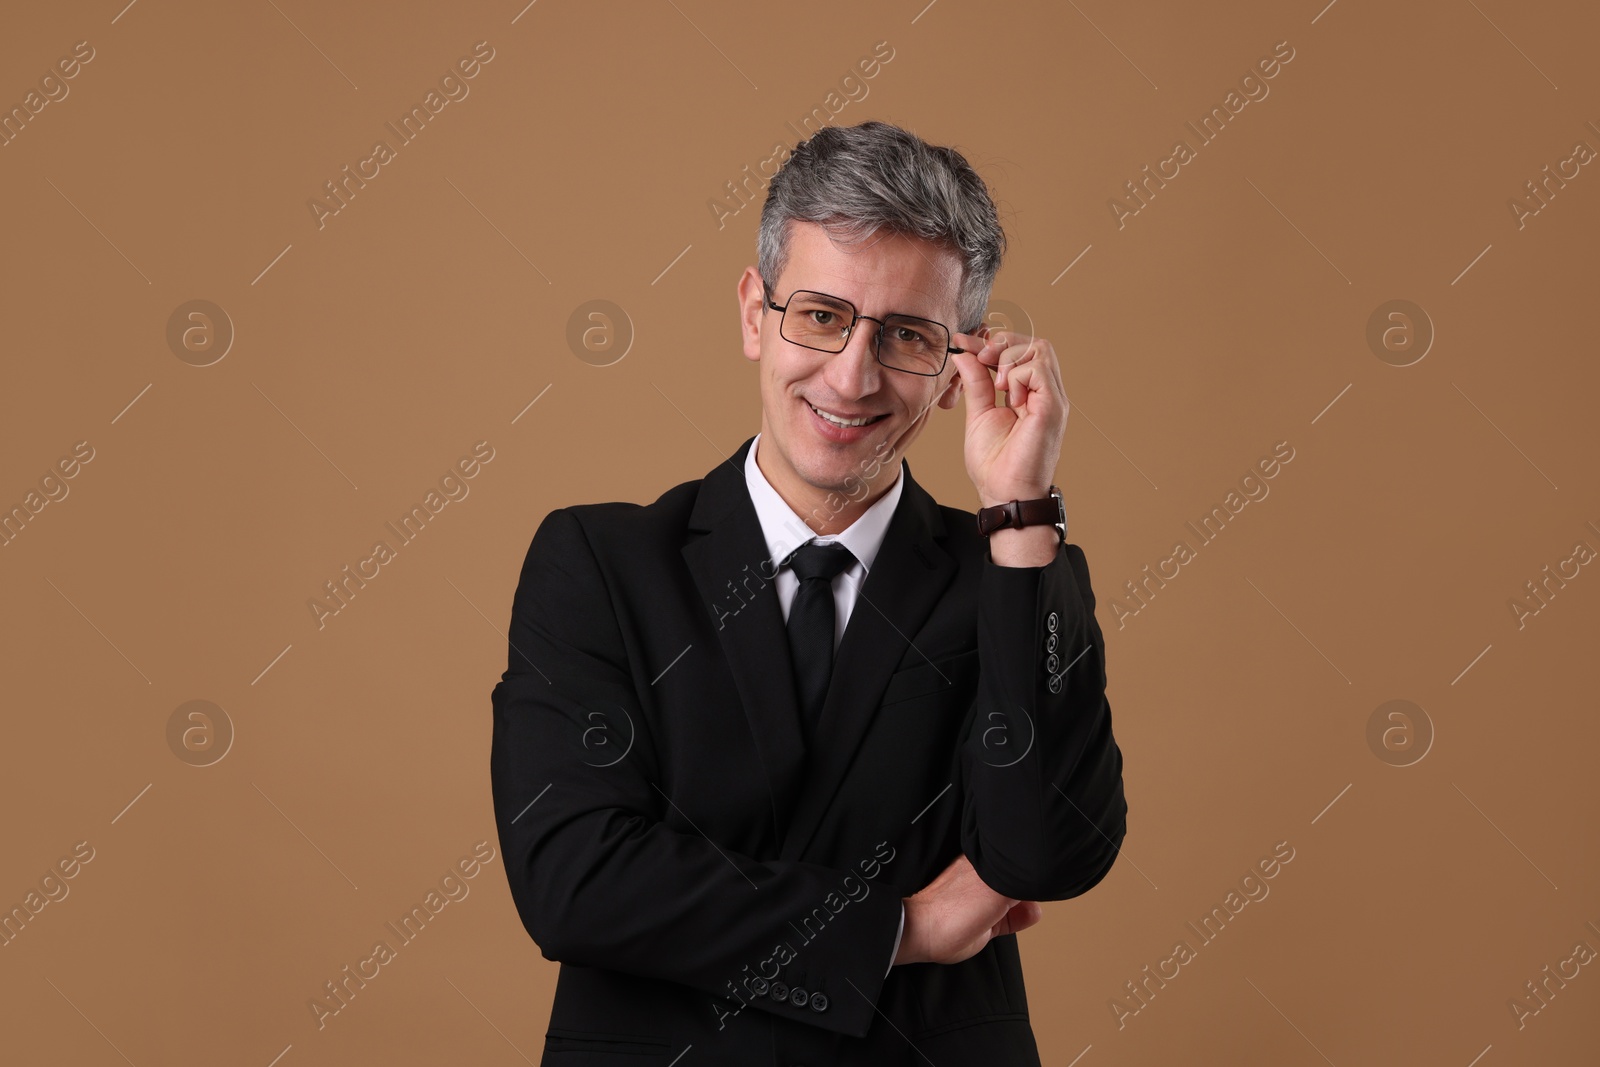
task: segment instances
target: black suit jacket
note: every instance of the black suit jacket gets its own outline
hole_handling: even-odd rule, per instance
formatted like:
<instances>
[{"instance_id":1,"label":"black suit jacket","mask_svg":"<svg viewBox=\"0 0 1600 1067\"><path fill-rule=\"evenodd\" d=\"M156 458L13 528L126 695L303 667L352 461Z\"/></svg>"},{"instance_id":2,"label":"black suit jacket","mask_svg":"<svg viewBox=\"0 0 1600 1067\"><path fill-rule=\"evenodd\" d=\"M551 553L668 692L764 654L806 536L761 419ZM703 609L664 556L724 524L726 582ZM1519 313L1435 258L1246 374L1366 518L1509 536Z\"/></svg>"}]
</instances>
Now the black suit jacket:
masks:
<instances>
[{"instance_id":1,"label":"black suit jacket","mask_svg":"<svg viewBox=\"0 0 1600 1067\"><path fill-rule=\"evenodd\" d=\"M1104 646L1083 551L1069 543L1047 567L1009 568L992 564L972 513L938 505L902 464L903 492L840 642L815 752L805 753L783 621L762 531L743 476L749 441L705 478L673 487L652 504L606 503L557 508L541 522L526 556L512 607L507 670L493 690L492 794L507 876L520 919L547 959L561 962L543 1064L750 1065L1038 1064L1016 935L1000 936L963 963L888 966L905 896L922 888L962 852L992 889L1017 899L1062 900L1087 892L1107 874L1126 832L1121 760L1105 695Z\"/></svg>"}]
</instances>

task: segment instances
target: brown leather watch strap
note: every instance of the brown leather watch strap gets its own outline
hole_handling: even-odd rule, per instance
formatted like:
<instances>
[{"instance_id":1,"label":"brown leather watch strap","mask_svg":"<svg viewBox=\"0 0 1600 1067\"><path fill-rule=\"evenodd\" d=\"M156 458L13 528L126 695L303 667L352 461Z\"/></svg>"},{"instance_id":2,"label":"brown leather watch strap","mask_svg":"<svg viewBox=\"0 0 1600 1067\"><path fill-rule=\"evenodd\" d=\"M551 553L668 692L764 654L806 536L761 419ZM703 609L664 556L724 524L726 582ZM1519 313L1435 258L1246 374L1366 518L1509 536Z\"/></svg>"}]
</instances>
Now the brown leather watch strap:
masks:
<instances>
[{"instance_id":1,"label":"brown leather watch strap","mask_svg":"<svg viewBox=\"0 0 1600 1067\"><path fill-rule=\"evenodd\" d=\"M976 516L979 532L986 536L997 530L1047 524L1056 525L1059 537L1065 542L1066 517L1059 488L1053 484L1050 488L1050 496L1028 500L1016 500L980 509Z\"/></svg>"}]
</instances>

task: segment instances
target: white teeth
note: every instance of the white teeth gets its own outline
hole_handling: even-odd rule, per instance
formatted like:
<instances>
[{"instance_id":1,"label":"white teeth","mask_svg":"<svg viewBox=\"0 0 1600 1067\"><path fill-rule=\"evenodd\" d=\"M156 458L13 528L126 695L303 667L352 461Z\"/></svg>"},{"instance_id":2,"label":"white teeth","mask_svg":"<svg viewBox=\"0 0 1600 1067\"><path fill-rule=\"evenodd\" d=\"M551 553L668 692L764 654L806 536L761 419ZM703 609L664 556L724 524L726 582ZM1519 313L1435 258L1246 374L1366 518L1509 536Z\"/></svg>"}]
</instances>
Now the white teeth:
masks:
<instances>
[{"instance_id":1,"label":"white teeth","mask_svg":"<svg viewBox=\"0 0 1600 1067\"><path fill-rule=\"evenodd\" d=\"M854 427L864 425L875 420L876 416L867 417L853 420L843 420L819 409L812 405L807 405L821 417L834 424L843 427Z\"/></svg>"}]
</instances>

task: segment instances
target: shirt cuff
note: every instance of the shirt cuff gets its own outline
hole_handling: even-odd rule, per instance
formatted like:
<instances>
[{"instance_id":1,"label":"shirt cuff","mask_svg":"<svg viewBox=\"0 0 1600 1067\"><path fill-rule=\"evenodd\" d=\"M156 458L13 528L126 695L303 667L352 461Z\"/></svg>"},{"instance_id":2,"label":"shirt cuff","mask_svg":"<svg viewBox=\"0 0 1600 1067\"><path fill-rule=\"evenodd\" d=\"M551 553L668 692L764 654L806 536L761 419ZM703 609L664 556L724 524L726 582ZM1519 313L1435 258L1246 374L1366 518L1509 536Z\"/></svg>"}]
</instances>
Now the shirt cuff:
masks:
<instances>
[{"instance_id":1,"label":"shirt cuff","mask_svg":"<svg viewBox=\"0 0 1600 1067\"><path fill-rule=\"evenodd\" d=\"M902 903L901 918L898 932L891 953L889 966L886 970L886 976L891 971L894 964L894 960L898 953L898 948L903 934L905 922L905 906L903 901Z\"/></svg>"}]
</instances>

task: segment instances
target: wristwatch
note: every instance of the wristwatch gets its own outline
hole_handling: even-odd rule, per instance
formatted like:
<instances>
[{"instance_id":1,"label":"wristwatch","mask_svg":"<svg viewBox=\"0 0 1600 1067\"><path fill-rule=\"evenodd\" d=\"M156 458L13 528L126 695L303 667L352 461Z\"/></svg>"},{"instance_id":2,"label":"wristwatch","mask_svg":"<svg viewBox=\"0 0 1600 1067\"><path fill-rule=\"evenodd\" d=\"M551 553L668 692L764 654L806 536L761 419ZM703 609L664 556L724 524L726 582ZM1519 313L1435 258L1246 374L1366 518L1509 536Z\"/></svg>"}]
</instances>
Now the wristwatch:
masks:
<instances>
[{"instance_id":1,"label":"wristwatch","mask_svg":"<svg viewBox=\"0 0 1600 1067\"><path fill-rule=\"evenodd\" d=\"M1055 524L1061 543L1066 543L1067 522L1062 495L1058 486L1050 485L1050 496L1028 500L1014 500L1006 503L980 509L977 513L977 524L980 533L987 536L1000 529L1017 528L1033 525Z\"/></svg>"}]
</instances>

